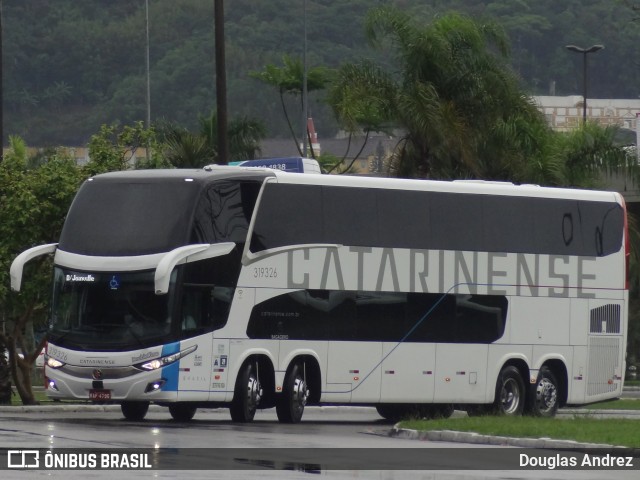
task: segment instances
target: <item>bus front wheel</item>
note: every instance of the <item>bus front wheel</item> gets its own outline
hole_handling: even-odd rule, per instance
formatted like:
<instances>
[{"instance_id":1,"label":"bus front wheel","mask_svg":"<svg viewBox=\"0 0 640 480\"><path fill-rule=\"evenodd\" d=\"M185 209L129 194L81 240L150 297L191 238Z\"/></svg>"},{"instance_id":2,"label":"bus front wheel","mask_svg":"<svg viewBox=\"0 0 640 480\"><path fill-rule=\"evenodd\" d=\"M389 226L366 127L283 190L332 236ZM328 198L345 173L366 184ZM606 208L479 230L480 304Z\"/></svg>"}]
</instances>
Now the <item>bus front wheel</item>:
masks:
<instances>
[{"instance_id":1,"label":"bus front wheel","mask_svg":"<svg viewBox=\"0 0 640 480\"><path fill-rule=\"evenodd\" d=\"M193 406L188 403L174 403L169 405L169 411L173 419L177 421L183 422L190 421L194 416L198 407Z\"/></svg>"},{"instance_id":2,"label":"bus front wheel","mask_svg":"<svg viewBox=\"0 0 640 480\"><path fill-rule=\"evenodd\" d=\"M130 421L142 421L145 417L148 411L149 406L149 402L143 402L145 401L137 402L131 401L121 402L121 410L125 418Z\"/></svg>"},{"instance_id":3,"label":"bus front wheel","mask_svg":"<svg viewBox=\"0 0 640 480\"><path fill-rule=\"evenodd\" d=\"M397 405L393 404L380 404L375 406L378 414L386 420L393 422L397 422L403 419L404 415L406 412L403 408Z\"/></svg>"},{"instance_id":4,"label":"bus front wheel","mask_svg":"<svg viewBox=\"0 0 640 480\"><path fill-rule=\"evenodd\" d=\"M518 369L513 366L506 366L500 373L496 387L496 394L494 404L494 411L499 415L517 416L522 414L524 408L525 396L525 388L523 379Z\"/></svg>"},{"instance_id":5,"label":"bus front wheel","mask_svg":"<svg viewBox=\"0 0 640 480\"><path fill-rule=\"evenodd\" d=\"M554 417L559 407L559 391L558 382L553 372L548 367L542 367L539 372L536 384L532 386L530 413L535 416L544 417Z\"/></svg>"},{"instance_id":6,"label":"bus front wheel","mask_svg":"<svg viewBox=\"0 0 640 480\"><path fill-rule=\"evenodd\" d=\"M450 418L453 414L455 410L453 404L435 404L431 406L431 410L430 414L427 418L436 419L446 419Z\"/></svg>"},{"instance_id":7,"label":"bus front wheel","mask_svg":"<svg viewBox=\"0 0 640 480\"><path fill-rule=\"evenodd\" d=\"M262 395L261 387L253 364L247 363L242 369L236 382L234 397L230 409L231 418L234 422L247 423L253 420Z\"/></svg>"},{"instance_id":8,"label":"bus front wheel","mask_svg":"<svg viewBox=\"0 0 640 480\"><path fill-rule=\"evenodd\" d=\"M276 411L279 421L283 423L296 423L300 422L309 396L309 391L304 374L304 367L299 363L295 363L285 378L283 390L276 404Z\"/></svg>"}]
</instances>

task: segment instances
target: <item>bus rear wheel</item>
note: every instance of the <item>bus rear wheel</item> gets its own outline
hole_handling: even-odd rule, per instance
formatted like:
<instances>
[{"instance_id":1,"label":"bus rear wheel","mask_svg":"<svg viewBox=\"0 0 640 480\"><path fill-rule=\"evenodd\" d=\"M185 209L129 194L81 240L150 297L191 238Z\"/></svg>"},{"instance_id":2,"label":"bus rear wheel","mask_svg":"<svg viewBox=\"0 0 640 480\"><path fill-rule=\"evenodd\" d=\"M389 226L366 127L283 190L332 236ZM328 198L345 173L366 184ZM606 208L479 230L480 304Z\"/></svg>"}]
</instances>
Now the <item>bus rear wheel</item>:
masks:
<instances>
[{"instance_id":1,"label":"bus rear wheel","mask_svg":"<svg viewBox=\"0 0 640 480\"><path fill-rule=\"evenodd\" d=\"M392 422L396 422L400 421L403 417L405 412L400 406L392 404L379 404L381 405L376 405L376 409L379 415L385 419Z\"/></svg>"},{"instance_id":2,"label":"bus rear wheel","mask_svg":"<svg viewBox=\"0 0 640 480\"><path fill-rule=\"evenodd\" d=\"M532 387L530 413L535 416L542 417L551 417L555 416L559 407L559 390L557 378L551 370L546 367L542 367L539 372L536 384Z\"/></svg>"},{"instance_id":3,"label":"bus rear wheel","mask_svg":"<svg viewBox=\"0 0 640 480\"><path fill-rule=\"evenodd\" d=\"M130 421L142 421L145 417L148 411L149 406L149 402L139 401L141 402L130 401L126 401L121 403L121 410L125 418Z\"/></svg>"},{"instance_id":4,"label":"bus rear wheel","mask_svg":"<svg viewBox=\"0 0 640 480\"><path fill-rule=\"evenodd\" d=\"M524 408L525 396L525 388L523 379L518 369L513 366L507 366L501 371L497 382L495 400L493 405L494 413L501 415L516 416L522 414Z\"/></svg>"},{"instance_id":5,"label":"bus rear wheel","mask_svg":"<svg viewBox=\"0 0 640 480\"><path fill-rule=\"evenodd\" d=\"M173 419L177 421L183 422L190 421L194 416L198 408L188 403L175 403L169 405L169 411Z\"/></svg>"},{"instance_id":6,"label":"bus rear wheel","mask_svg":"<svg viewBox=\"0 0 640 480\"><path fill-rule=\"evenodd\" d=\"M435 404L430 407L430 415L426 418L435 419L446 419L450 418L453 414L455 410L454 406L451 404Z\"/></svg>"},{"instance_id":7,"label":"bus rear wheel","mask_svg":"<svg viewBox=\"0 0 640 480\"><path fill-rule=\"evenodd\" d=\"M230 409L231 418L234 422L247 423L253 420L262 395L262 392L259 380L253 364L247 363L242 369L236 382L234 397Z\"/></svg>"},{"instance_id":8,"label":"bus rear wheel","mask_svg":"<svg viewBox=\"0 0 640 480\"><path fill-rule=\"evenodd\" d=\"M304 367L299 363L295 363L285 378L283 387L283 391L276 403L276 411L279 421L283 423L297 423L301 421L309 395L309 391L304 374Z\"/></svg>"}]
</instances>

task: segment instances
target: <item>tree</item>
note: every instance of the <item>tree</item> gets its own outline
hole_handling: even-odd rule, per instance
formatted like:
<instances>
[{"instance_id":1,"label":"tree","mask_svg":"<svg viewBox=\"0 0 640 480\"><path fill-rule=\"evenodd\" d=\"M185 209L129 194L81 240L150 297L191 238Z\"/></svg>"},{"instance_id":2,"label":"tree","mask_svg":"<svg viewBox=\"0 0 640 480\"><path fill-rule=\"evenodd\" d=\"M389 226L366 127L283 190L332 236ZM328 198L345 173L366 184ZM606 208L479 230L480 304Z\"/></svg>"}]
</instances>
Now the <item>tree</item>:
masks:
<instances>
[{"instance_id":1,"label":"tree","mask_svg":"<svg viewBox=\"0 0 640 480\"><path fill-rule=\"evenodd\" d=\"M266 130L264 126L260 121L246 117L248 116L242 116L231 119L228 126L229 158L235 160L255 159L258 155L260 151L260 141L266 137ZM219 142L218 138L216 134L217 130L218 117L216 112L212 112L209 116L200 118L200 135L206 139L207 144L211 147L213 151L217 151Z\"/></svg>"},{"instance_id":2,"label":"tree","mask_svg":"<svg viewBox=\"0 0 640 480\"><path fill-rule=\"evenodd\" d=\"M501 179L509 177L516 169L495 168L494 159L509 157L508 153L536 143L531 134L544 128L544 119L520 88L517 79L507 65L508 42L504 31L492 22L481 23L460 14L450 14L437 17L428 25L419 24L407 13L390 6L381 6L370 11L366 21L367 36L374 46L391 48L396 74L368 62L343 66L337 80L332 86L329 98L339 120L350 130L359 125L366 131L377 126L394 126L403 132L392 162L394 173L399 176L439 178L479 177Z\"/></svg>"},{"instance_id":3,"label":"tree","mask_svg":"<svg viewBox=\"0 0 640 480\"><path fill-rule=\"evenodd\" d=\"M214 163L216 153L208 143L206 137L199 134L192 133L184 128L176 126L165 126L161 134L162 138L161 142L163 153L163 158L171 165L176 168L200 168L208 164Z\"/></svg>"},{"instance_id":4,"label":"tree","mask_svg":"<svg viewBox=\"0 0 640 480\"><path fill-rule=\"evenodd\" d=\"M153 128L146 129L142 121L138 121L133 124L120 127L116 124L110 125L102 125L99 132L91 137L89 144L89 161L83 168L84 173L89 176L107 172L125 170L140 167L153 168L167 166L159 156L155 132ZM135 156L144 150L146 158L142 161Z\"/></svg>"},{"instance_id":5,"label":"tree","mask_svg":"<svg viewBox=\"0 0 640 480\"><path fill-rule=\"evenodd\" d=\"M159 146L163 153L163 157L173 166L179 168L200 168L208 164L216 163L218 155L218 120L216 112L212 112L208 117L200 117L200 130L196 133L181 127L168 124L160 127ZM228 132L229 154L231 159L255 159L260 151L260 141L266 136L266 130L261 122L244 117L231 119L228 126Z\"/></svg>"},{"instance_id":6,"label":"tree","mask_svg":"<svg viewBox=\"0 0 640 480\"><path fill-rule=\"evenodd\" d=\"M393 114L393 102L396 86L392 77L380 67L366 60L359 65L347 64L342 66L338 71L333 84L329 91L327 101L332 108L339 124L349 135L348 147L344 154L343 158L327 169L329 173L341 165L349 154L353 136L365 132L365 139L359 152L353 155L353 160L357 159L365 147L370 133L378 131L391 131ZM344 170L348 171L351 165Z\"/></svg>"},{"instance_id":7,"label":"tree","mask_svg":"<svg viewBox=\"0 0 640 480\"><path fill-rule=\"evenodd\" d=\"M278 89L282 109L291 135L301 157L302 151L297 136L292 125L290 117L286 106L285 95L300 96L300 112L302 112L302 100L304 69L302 60L285 55L283 58L284 67L278 67L272 64L268 64L262 72L253 72L249 75L259 80ZM325 67L314 67L307 70L307 92L325 89L330 79L331 71ZM313 150L311 155L315 158Z\"/></svg>"},{"instance_id":8,"label":"tree","mask_svg":"<svg viewBox=\"0 0 640 480\"><path fill-rule=\"evenodd\" d=\"M9 267L15 256L29 247L57 241L66 212L82 179L82 174L71 157L55 150L48 158L31 167L25 143L19 137L10 137L10 149L0 167L0 281L0 311L5 327L0 335L0 345L4 345L9 353L9 371L23 404L37 404L31 388L31 374L33 365L44 344L44 337L34 346L33 329L44 326L48 309L48 298L51 266L50 259L44 258L28 263L26 275L30 280L24 284L21 294L10 294L7 287ZM23 358L18 355L18 349L22 350Z\"/></svg>"}]
</instances>

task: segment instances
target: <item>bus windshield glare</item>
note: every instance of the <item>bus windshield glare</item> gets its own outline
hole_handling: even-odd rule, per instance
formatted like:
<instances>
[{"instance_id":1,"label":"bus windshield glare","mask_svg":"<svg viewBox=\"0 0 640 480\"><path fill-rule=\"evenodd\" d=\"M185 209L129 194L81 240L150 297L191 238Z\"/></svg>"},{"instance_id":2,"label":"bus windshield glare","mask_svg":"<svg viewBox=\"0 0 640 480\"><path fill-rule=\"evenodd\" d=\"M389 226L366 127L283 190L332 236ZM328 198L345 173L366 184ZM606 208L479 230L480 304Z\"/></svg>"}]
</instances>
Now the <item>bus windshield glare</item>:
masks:
<instances>
[{"instance_id":1,"label":"bus windshield glare","mask_svg":"<svg viewBox=\"0 0 640 480\"><path fill-rule=\"evenodd\" d=\"M112 272L90 273L73 271L56 267L54 272L52 312L49 327L50 339L58 345L90 348L98 350L111 349L115 346L135 349L158 344L169 339L171 332L170 313L171 295L154 295L153 271L116 273Z\"/></svg>"}]
</instances>

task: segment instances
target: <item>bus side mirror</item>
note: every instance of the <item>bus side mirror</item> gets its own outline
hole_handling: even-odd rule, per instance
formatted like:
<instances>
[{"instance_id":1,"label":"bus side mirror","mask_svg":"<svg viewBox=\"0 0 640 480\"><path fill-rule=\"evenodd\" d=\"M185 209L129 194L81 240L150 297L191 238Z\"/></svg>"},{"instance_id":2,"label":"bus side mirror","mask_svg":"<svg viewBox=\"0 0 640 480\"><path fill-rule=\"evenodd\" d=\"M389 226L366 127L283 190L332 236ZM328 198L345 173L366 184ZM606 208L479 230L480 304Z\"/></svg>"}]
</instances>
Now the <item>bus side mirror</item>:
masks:
<instances>
[{"instance_id":1,"label":"bus side mirror","mask_svg":"<svg viewBox=\"0 0 640 480\"><path fill-rule=\"evenodd\" d=\"M11 289L17 292L21 291L21 286L24 266L26 263L35 258L43 255L53 253L57 248L58 243L52 243L33 247L19 254L13 261L10 268Z\"/></svg>"},{"instance_id":2,"label":"bus side mirror","mask_svg":"<svg viewBox=\"0 0 640 480\"><path fill-rule=\"evenodd\" d=\"M168 292L171 274L176 265L184 263L188 263L228 254L235 248L236 244L233 242L223 242L225 243L207 244L196 244L179 247L169 252L162 257L156 268L154 278L154 290L157 296Z\"/></svg>"}]
</instances>

